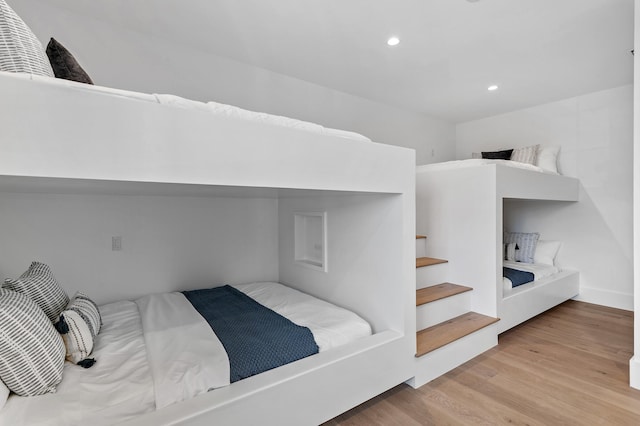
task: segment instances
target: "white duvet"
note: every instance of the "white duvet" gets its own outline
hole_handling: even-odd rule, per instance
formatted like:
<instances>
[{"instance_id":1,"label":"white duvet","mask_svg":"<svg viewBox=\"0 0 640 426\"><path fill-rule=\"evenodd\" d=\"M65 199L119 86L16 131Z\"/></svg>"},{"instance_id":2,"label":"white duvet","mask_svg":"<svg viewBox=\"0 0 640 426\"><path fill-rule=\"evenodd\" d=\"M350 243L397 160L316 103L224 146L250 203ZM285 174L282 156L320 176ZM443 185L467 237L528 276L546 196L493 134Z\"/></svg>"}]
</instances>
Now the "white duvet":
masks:
<instances>
[{"instance_id":1,"label":"white duvet","mask_svg":"<svg viewBox=\"0 0 640 426\"><path fill-rule=\"evenodd\" d=\"M163 293L143 297L135 302L126 301L100 306L104 324L98 337L93 355L98 362L88 370L66 362L62 382L58 385L56 393L35 397L10 396L5 407L0 412L0 425L111 425L195 396L213 389L229 385L229 362L223 347L208 324L181 293ZM309 327L321 352L371 334L370 325L354 313L277 283L265 282L233 286L298 325Z\"/></svg>"},{"instance_id":2,"label":"white duvet","mask_svg":"<svg viewBox=\"0 0 640 426\"><path fill-rule=\"evenodd\" d=\"M235 106L214 102L204 102L196 101L169 94L149 94L95 85L90 85L73 81L24 73L13 73L0 71L4 75L11 78L28 79L63 87L69 91L101 93L105 95L129 99L140 102L158 103L164 105L186 109L206 111L210 114L235 119L240 119L302 130L322 134L363 141L372 142L369 138L359 133L326 127L314 123L276 115L246 110Z\"/></svg>"},{"instance_id":3,"label":"white duvet","mask_svg":"<svg viewBox=\"0 0 640 426\"><path fill-rule=\"evenodd\" d=\"M534 165L516 161L495 159L466 159L464 160L458 160L442 162L419 166L417 170L451 170L486 165L495 164L527 170L535 171L548 174L558 174Z\"/></svg>"},{"instance_id":4,"label":"white duvet","mask_svg":"<svg viewBox=\"0 0 640 426\"><path fill-rule=\"evenodd\" d=\"M503 266L522 271L530 272L534 274L534 281L536 281L550 276L560 271L559 268L553 265L517 262L504 260ZM509 290L513 288L511 280L506 277L503 277L503 290Z\"/></svg>"}]
</instances>

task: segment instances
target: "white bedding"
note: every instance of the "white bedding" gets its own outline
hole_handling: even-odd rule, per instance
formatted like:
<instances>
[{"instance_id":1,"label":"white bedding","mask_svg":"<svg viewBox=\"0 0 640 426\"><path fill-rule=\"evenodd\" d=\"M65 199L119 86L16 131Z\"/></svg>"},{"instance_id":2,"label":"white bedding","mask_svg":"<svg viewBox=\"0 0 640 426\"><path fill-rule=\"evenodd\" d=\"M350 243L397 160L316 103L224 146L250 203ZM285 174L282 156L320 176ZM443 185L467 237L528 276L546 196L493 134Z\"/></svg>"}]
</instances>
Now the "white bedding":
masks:
<instances>
[{"instance_id":1,"label":"white bedding","mask_svg":"<svg viewBox=\"0 0 640 426\"><path fill-rule=\"evenodd\" d=\"M418 167L423 170L451 170L492 164L497 164L520 169L535 171L548 174L558 174L534 165L510 160L488 159L467 159L463 160L459 160L435 163Z\"/></svg>"},{"instance_id":2,"label":"white bedding","mask_svg":"<svg viewBox=\"0 0 640 426\"><path fill-rule=\"evenodd\" d=\"M229 367L226 352L210 327L181 293L162 293L143 297L135 302L117 302L100 307L104 325L97 339L93 355L98 362L88 370L66 362L62 381L55 394L27 398L12 395L0 413L0 425L76 425L81 424L106 425L121 422L142 414L229 384ZM267 282L237 285L233 286L296 324L310 328L321 351L370 335L371 329L368 323L354 313L277 283Z\"/></svg>"},{"instance_id":3,"label":"white bedding","mask_svg":"<svg viewBox=\"0 0 640 426\"><path fill-rule=\"evenodd\" d=\"M229 118L245 120L269 124L282 127L293 128L316 133L363 141L371 142L370 139L358 133L325 127L318 124L281 116L247 110L234 106L213 102L206 103L182 98L174 95L160 94L148 94L87 84L61 79L24 73L12 73L0 71L4 75L16 78L31 79L61 86L69 90L88 92L99 92L107 95L127 98L138 101L148 102L186 109L206 111L210 114Z\"/></svg>"},{"instance_id":4,"label":"white bedding","mask_svg":"<svg viewBox=\"0 0 640 426\"><path fill-rule=\"evenodd\" d=\"M534 281L536 281L550 276L560 271L559 268L552 265L531 263L524 263L504 260L503 266L522 271L530 272L534 274ZM506 277L503 277L503 290L509 290L513 288L511 280Z\"/></svg>"},{"instance_id":5,"label":"white bedding","mask_svg":"<svg viewBox=\"0 0 640 426\"><path fill-rule=\"evenodd\" d=\"M92 355L97 361L93 367L86 369L67 362L64 367L63 380L57 387L57 393L33 397L10 396L5 406L0 412L0 425L5 426L32 425L110 425L127 420L154 409L153 379L148 365L144 339L138 310L134 302L124 301L100 306L103 324Z\"/></svg>"}]
</instances>

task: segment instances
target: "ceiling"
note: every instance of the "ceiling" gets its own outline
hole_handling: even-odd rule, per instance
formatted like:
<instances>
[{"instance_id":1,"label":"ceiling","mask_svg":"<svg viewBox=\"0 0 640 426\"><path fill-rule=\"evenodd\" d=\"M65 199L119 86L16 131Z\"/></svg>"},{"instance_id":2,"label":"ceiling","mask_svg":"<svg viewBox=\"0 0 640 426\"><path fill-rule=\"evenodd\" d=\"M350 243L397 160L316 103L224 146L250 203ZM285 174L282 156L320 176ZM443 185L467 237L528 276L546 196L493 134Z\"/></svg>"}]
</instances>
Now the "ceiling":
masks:
<instances>
[{"instance_id":1,"label":"ceiling","mask_svg":"<svg viewBox=\"0 0 640 426\"><path fill-rule=\"evenodd\" d=\"M97 18L123 28L174 42L369 99L424 113L454 122L462 122L631 83L633 74L633 0L242 0L45 0L49 3L81 15ZM388 47L386 41L392 34L400 38L400 45ZM487 86L497 84L498 90L489 93Z\"/></svg>"}]
</instances>

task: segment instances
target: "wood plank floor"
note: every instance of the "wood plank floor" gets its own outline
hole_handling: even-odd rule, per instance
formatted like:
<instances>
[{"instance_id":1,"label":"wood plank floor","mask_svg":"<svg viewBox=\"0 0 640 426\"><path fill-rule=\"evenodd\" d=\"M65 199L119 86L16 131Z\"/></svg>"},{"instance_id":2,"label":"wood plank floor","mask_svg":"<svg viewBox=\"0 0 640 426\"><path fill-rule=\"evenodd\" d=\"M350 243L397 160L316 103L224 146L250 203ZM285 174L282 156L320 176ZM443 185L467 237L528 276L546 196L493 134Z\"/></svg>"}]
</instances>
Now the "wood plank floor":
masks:
<instances>
[{"instance_id":1,"label":"wood plank floor","mask_svg":"<svg viewBox=\"0 0 640 426\"><path fill-rule=\"evenodd\" d=\"M504 425L640 425L640 391L629 387L629 362L633 349L633 313L580 302L569 301L499 336L498 346L443 376L416 390L406 385L400 385L383 394L324 424L326 425Z\"/></svg>"}]
</instances>

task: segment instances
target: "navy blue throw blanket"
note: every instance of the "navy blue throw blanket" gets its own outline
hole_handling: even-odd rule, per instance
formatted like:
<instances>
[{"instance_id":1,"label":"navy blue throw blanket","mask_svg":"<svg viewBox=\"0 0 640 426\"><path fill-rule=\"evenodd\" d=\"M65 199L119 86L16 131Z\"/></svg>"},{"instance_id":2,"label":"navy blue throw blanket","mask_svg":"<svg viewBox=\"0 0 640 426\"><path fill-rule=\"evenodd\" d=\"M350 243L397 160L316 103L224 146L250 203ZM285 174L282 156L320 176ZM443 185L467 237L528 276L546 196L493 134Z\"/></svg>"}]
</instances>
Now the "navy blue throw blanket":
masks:
<instances>
[{"instance_id":1,"label":"navy blue throw blanket","mask_svg":"<svg viewBox=\"0 0 640 426\"><path fill-rule=\"evenodd\" d=\"M516 287L529 282L534 281L534 274L530 272L522 271L506 267L503 267L503 276L509 278L512 283L512 287Z\"/></svg>"},{"instance_id":2,"label":"navy blue throw blanket","mask_svg":"<svg viewBox=\"0 0 640 426\"><path fill-rule=\"evenodd\" d=\"M230 379L232 383L242 379L318 353L318 347L310 330L295 324L286 318L267 308L233 287L227 285L215 288L182 292L185 296L209 324L225 348L230 362Z\"/></svg>"}]
</instances>

